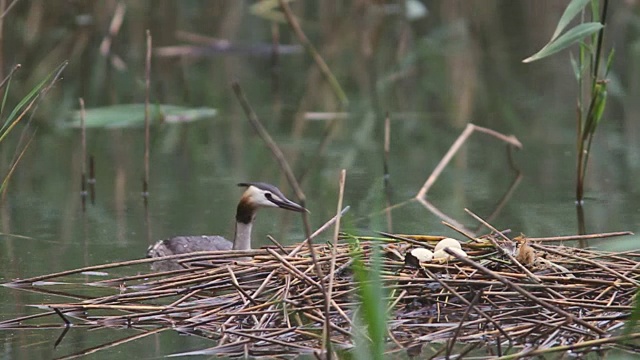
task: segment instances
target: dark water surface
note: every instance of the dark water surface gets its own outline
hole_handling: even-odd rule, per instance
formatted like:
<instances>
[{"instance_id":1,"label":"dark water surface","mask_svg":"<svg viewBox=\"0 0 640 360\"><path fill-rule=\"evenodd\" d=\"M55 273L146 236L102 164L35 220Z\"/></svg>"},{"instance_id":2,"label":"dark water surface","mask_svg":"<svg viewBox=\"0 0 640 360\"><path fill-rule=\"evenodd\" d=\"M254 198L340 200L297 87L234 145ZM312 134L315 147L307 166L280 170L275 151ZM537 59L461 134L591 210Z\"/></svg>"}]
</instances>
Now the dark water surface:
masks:
<instances>
[{"instance_id":1,"label":"dark water surface","mask_svg":"<svg viewBox=\"0 0 640 360\"><path fill-rule=\"evenodd\" d=\"M126 1L125 21L120 34L113 37L112 54L121 57L128 67L120 71L98 52L116 3L57 5L24 1L5 18L4 64L23 63L11 92L16 100L63 59L71 60L63 78L47 96L26 131L39 130L11 180L0 213L3 236L0 241L0 280L5 281L91 265L142 258L148 245L158 239L181 234L221 234L232 238L235 206L242 190L234 184L245 181L265 181L278 185L287 195L296 200L271 154L247 122L229 85L237 79L263 122L291 163L297 176L301 176L314 229L336 213L339 170L347 169L345 204L352 206L344 222L345 229L360 234L388 230L383 187L383 116L388 110L391 118L391 148L389 162L392 204L406 203L392 210L393 232L454 235L434 215L412 199L468 122L516 136L525 146L513 156L522 178L491 222L495 227L537 237L579 233L575 202L575 84L567 52L528 66L520 61L540 48L551 34L566 2L486 1L429 3L427 16L409 23L397 8L337 2L295 4L293 9L304 21L303 26L348 94L350 105L343 110L310 58L301 52L280 56L275 70L269 51L261 56L259 43L269 48L272 37L271 22L250 13L250 3L233 2ZM611 94L605 119L597 133L589 166L584 217L586 232L637 231L640 220L640 114L638 6L615 1L607 44L616 48ZM217 117L188 124L155 126L152 130L150 199L147 221L141 193L144 130L137 128L88 130L88 147L96 162L96 202L83 212L80 200L80 131L60 128L66 112L77 107L77 97L84 97L88 107L144 101L144 29L150 27L157 47L185 43L176 31L182 30L224 39L248 48L206 57L167 58L154 56L152 76L152 102L218 108ZM428 199L444 213L474 230L478 225L462 210L467 207L485 219L493 214L517 176L508 165L505 144L484 134L473 135L429 192ZM126 331L71 329L62 344L53 349L60 330L0 331L0 358L30 359L60 357L133 334ZM212 342L165 332L91 355L96 358L149 358L211 346ZM267 233L285 244L300 242L304 237L301 219L297 215L271 209L259 213L253 237L254 246L268 245ZM61 301L65 299L0 287L0 320L41 311L26 305ZM617 251L640 248L638 235L593 242L589 245ZM18 146L18 131L0 147L5 170ZM346 112L348 117L337 120L304 120L304 112ZM287 25L278 26L281 43L298 44ZM80 25L85 15L92 25Z\"/></svg>"}]
</instances>

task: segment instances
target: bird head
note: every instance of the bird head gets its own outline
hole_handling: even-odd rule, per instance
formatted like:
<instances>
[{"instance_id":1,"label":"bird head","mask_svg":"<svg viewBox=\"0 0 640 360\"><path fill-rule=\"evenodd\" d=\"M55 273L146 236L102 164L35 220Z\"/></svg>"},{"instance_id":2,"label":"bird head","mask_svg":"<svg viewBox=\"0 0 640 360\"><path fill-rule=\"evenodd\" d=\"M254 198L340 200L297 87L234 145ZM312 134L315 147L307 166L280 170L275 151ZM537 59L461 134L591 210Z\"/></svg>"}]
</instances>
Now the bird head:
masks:
<instances>
[{"instance_id":1,"label":"bird head","mask_svg":"<svg viewBox=\"0 0 640 360\"><path fill-rule=\"evenodd\" d=\"M279 189L272 185L260 182L249 182L245 183L239 183L238 186L248 187L243 194L240 202L245 204L253 208L264 207L274 207L299 212L308 212L308 210L296 203L286 198Z\"/></svg>"}]
</instances>

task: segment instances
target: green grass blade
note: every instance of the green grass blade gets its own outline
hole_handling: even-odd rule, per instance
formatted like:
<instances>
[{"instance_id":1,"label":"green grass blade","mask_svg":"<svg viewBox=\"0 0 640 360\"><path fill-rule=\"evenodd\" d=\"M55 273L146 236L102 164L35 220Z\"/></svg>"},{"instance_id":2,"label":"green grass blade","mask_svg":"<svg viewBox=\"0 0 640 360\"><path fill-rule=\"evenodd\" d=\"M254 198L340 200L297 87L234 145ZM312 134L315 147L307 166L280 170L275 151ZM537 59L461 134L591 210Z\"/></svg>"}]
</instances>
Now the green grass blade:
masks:
<instances>
[{"instance_id":1,"label":"green grass blade","mask_svg":"<svg viewBox=\"0 0 640 360\"><path fill-rule=\"evenodd\" d=\"M386 314L384 296L380 274L381 270L381 256L380 251L376 246L372 250L372 255L371 268L366 268L361 256L354 257L354 273L358 286L358 290L361 300L362 319L367 328L368 336L370 340L369 354L373 360L384 360L384 353L386 329Z\"/></svg>"},{"instance_id":2,"label":"green grass blade","mask_svg":"<svg viewBox=\"0 0 640 360\"><path fill-rule=\"evenodd\" d=\"M612 49L609 54L607 60L605 72L605 78L607 78L611 69L613 59L615 54L615 50L613 49Z\"/></svg>"},{"instance_id":3,"label":"green grass blade","mask_svg":"<svg viewBox=\"0 0 640 360\"><path fill-rule=\"evenodd\" d=\"M565 33L554 41L547 44L539 51L535 54L523 60L524 63L536 61L549 56L567 48L578 42L585 37L594 34L604 27L601 23L593 22L578 25Z\"/></svg>"},{"instance_id":4,"label":"green grass blade","mask_svg":"<svg viewBox=\"0 0 640 360\"><path fill-rule=\"evenodd\" d=\"M7 118L5 122L0 130L1 138L4 138L6 132L8 132L7 127L12 124L14 120L26 105L35 99L40 93L47 83L63 69L69 62L65 61L55 69L55 70L51 72L26 95L16 106Z\"/></svg>"},{"instance_id":5,"label":"green grass blade","mask_svg":"<svg viewBox=\"0 0 640 360\"><path fill-rule=\"evenodd\" d=\"M53 84L59 77L68 64L68 61L65 61L53 71L26 96L22 100L14 109L11 114L7 119L7 120L0 130L0 144L4 139L11 131L22 119L36 102L39 97L47 92Z\"/></svg>"},{"instance_id":6,"label":"green grass blade","mask_svg":"<svg viewBox=\"0 0 640 360\"><path fill-rule=\"evenodd\" d=\"M0 117L4 112L4 111L10 88L12 76L12 73L9 78L7 80L6 86L3 98L2 103L0 106Z\"/></svg>"}]
</instances>

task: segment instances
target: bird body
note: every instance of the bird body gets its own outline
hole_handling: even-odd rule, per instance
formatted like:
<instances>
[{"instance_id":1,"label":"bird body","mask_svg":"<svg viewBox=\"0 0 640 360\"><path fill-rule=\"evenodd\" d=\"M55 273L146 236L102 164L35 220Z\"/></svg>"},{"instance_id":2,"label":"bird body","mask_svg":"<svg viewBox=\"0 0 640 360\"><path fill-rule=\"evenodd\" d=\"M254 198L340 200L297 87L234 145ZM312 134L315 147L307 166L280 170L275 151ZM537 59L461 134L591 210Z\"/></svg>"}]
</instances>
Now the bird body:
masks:
<instances>
[{"instance_id":1,"label":"bird body","mask_svg":"<svg viewBox=\"0 0 640 360\"><path fill-rule=\"evenodd\" d=\"M147 251L147 257L153 258L201 251L251 250L251 237L252 227L258 209L264 207L274 207L299 212L308 211L303 207L293 202L285 197L279 189L272 185L260 182L250 182L237 184L247 188L241 197L236 210L236 222L234 240L230 241L221 236L214 235L188 236L178 236L159 241L149 247ZM155 263L151 266L155 270L166 270L182 268L177 262L164 261Z\"/></svg>"},{"instance_id":2,"label":"bird body","mask_svg":"<svg viewBox=\"0 0 640 360\"><path fill-rule=\"evenodd\" d=\"M233 243L221 236L212 236L202 235L200 236L178 236L163 240L158 241L147 250L147 257L160 257L172 255L181 254L199 251L210 251L213 247L217 250L232 250Z\"/></svg>"}]
</instances>

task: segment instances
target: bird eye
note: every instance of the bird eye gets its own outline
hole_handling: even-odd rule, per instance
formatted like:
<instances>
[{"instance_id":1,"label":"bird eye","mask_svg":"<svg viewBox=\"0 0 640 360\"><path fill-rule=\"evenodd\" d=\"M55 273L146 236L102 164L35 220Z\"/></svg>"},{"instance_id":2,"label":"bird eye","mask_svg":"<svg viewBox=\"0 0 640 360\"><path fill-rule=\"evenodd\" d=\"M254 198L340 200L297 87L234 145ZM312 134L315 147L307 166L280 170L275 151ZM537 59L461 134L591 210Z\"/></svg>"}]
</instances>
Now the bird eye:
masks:
<instances>
[{"instance_id":1,"label":"bird eye","mask_svg":"<svg viewBox=\"0 0 640 360\"><path fill-rule=\"evenodd\" d=\"M267 192L263 195L269 200L272 201L273 199L272 194Z\"/></svg>"}]
</instances>

